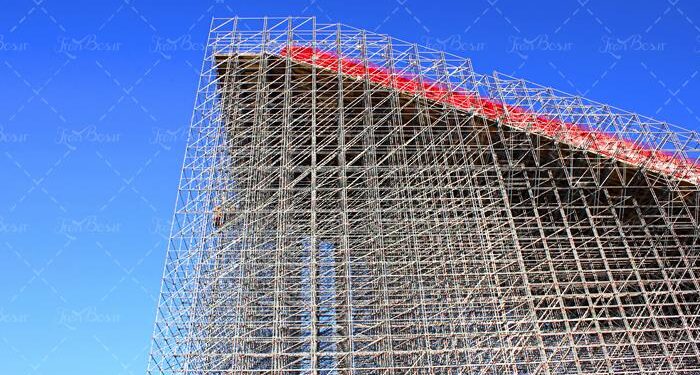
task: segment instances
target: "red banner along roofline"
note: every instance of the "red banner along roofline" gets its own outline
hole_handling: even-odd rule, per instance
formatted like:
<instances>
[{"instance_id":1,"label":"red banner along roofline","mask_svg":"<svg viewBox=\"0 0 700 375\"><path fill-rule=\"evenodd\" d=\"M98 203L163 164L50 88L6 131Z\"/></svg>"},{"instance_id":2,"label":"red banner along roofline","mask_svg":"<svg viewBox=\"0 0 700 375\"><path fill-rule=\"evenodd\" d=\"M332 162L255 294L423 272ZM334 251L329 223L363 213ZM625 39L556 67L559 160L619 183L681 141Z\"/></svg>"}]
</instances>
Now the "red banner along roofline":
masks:
<instances>
[{"instance_id":1,"label":"red banner along roofline","mask_svg":"<svg viewBox=\"0 0 700 375\"><path fill-rule=\"evenodd\" d=\"M367 78L370 82L389 88L412 94L420 95L428 99L470 111L490 120L499 121L512 127L537 134L546 136L570 145L588 150L638 166L645 165L648 169L667 174L696 183L700 183L700 164L676 157L666 152L651 149L615 135L607 134L601 131L586 129L579 124L568 123L546 116L538 115L525 108L506 104L493 99L458 90L451 90L445 85L426 79L414 78L392 73L386 69L349 58L340 58L335 54L321 51L312 47L304 46L287 46L280 51L281 56L290 58L295 61L309 64L328 69L349 76L362 79Z\"/></svg>"}]
</instances>

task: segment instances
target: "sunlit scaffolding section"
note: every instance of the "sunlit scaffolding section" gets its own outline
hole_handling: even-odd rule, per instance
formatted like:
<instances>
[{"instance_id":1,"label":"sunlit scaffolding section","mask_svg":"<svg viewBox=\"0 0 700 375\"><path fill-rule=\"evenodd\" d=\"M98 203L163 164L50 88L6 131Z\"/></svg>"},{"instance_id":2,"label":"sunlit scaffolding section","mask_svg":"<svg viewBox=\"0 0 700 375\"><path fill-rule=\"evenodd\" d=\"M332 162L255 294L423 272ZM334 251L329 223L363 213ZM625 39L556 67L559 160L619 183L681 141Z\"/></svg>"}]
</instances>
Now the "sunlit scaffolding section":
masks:
<instances>
[{"instance_id":1,"label":"sunlit scaffolding section","mask_svg":"<svg viewBox=\"0 0 700 375\"><path fill-rule=\"evenodd\" d=\"M315 18L229 18L212 20L178 193L148 369L150 374L392 374L521 373L525 374L700 373L698 255L700 251L700 134L500 73L485 75L475 72L469 59L341 24L319 24Z\"/></svg>"}]
</instances>

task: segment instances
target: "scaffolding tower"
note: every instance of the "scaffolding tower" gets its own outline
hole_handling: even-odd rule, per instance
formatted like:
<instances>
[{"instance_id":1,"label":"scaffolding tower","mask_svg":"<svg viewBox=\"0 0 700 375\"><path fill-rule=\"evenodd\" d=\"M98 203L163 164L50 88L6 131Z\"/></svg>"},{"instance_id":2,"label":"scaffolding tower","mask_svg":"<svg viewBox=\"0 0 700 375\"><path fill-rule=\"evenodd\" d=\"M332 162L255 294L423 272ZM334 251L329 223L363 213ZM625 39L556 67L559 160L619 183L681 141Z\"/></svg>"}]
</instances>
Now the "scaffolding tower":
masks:
<instances>
[{"instance_id":1,"label":"scaffolding tower","mask_svg":"<svg viewBox=\"0 0 700 375\"><path fill-rule=\"evenodd\" d=\"M474 72L469 60L386 36L337 24L318 24L314 18L226 18L212 21L182 172L149 362L149 374L572 374L700 373L700 241L699 134L499 73L484 75Z\"/></svg>"}]
</instances>

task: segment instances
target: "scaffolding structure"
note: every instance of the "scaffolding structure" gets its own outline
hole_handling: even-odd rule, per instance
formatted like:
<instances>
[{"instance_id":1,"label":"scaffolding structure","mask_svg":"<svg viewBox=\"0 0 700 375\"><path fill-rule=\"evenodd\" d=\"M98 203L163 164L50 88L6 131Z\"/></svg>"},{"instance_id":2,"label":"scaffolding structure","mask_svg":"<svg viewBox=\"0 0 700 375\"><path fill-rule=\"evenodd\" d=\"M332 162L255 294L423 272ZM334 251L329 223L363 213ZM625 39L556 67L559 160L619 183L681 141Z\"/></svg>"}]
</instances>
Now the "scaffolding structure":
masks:
<instances>
[{"instance_id":1,"label":"scaffolding structure","mask_svg":"<svg viewBox=\"0 0 700 375\"><path fill-rule=\"evenodd\" d=\"M573 374L700 373L700 188L700 134L499 73L484 75L474 72L469 60L382 35L337 24L318 24L314 18L226 18L212 21L179 189L148 370L150 374Z\"/></svg>"}]
</instances>

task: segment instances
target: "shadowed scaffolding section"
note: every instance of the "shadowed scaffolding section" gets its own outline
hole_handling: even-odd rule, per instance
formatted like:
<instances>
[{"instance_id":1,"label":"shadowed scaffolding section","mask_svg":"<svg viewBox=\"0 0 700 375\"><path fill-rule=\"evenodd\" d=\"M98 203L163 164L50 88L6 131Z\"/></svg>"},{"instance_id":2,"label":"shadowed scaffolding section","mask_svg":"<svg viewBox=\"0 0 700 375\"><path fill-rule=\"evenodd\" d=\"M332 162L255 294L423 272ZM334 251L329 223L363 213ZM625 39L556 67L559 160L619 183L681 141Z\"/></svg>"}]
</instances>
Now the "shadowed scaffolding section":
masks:
<instances>
[{"instance_id":1,"label":"shadowed scaffolding section","mask_svg":"<svg viewBox=\"0 0 700 375\"><path fill-rule=\"evenodd\" d=\"M468 60L343 25L317 24L314 18L258 19L214 19L211 31L183 169L149 365L150 373L180 374L263 373L295 374L514 373L693 373L700 372L698 270L700 200L697 133L499 74L488 76L474 72Z\"/></svg>"}]
</instances>

